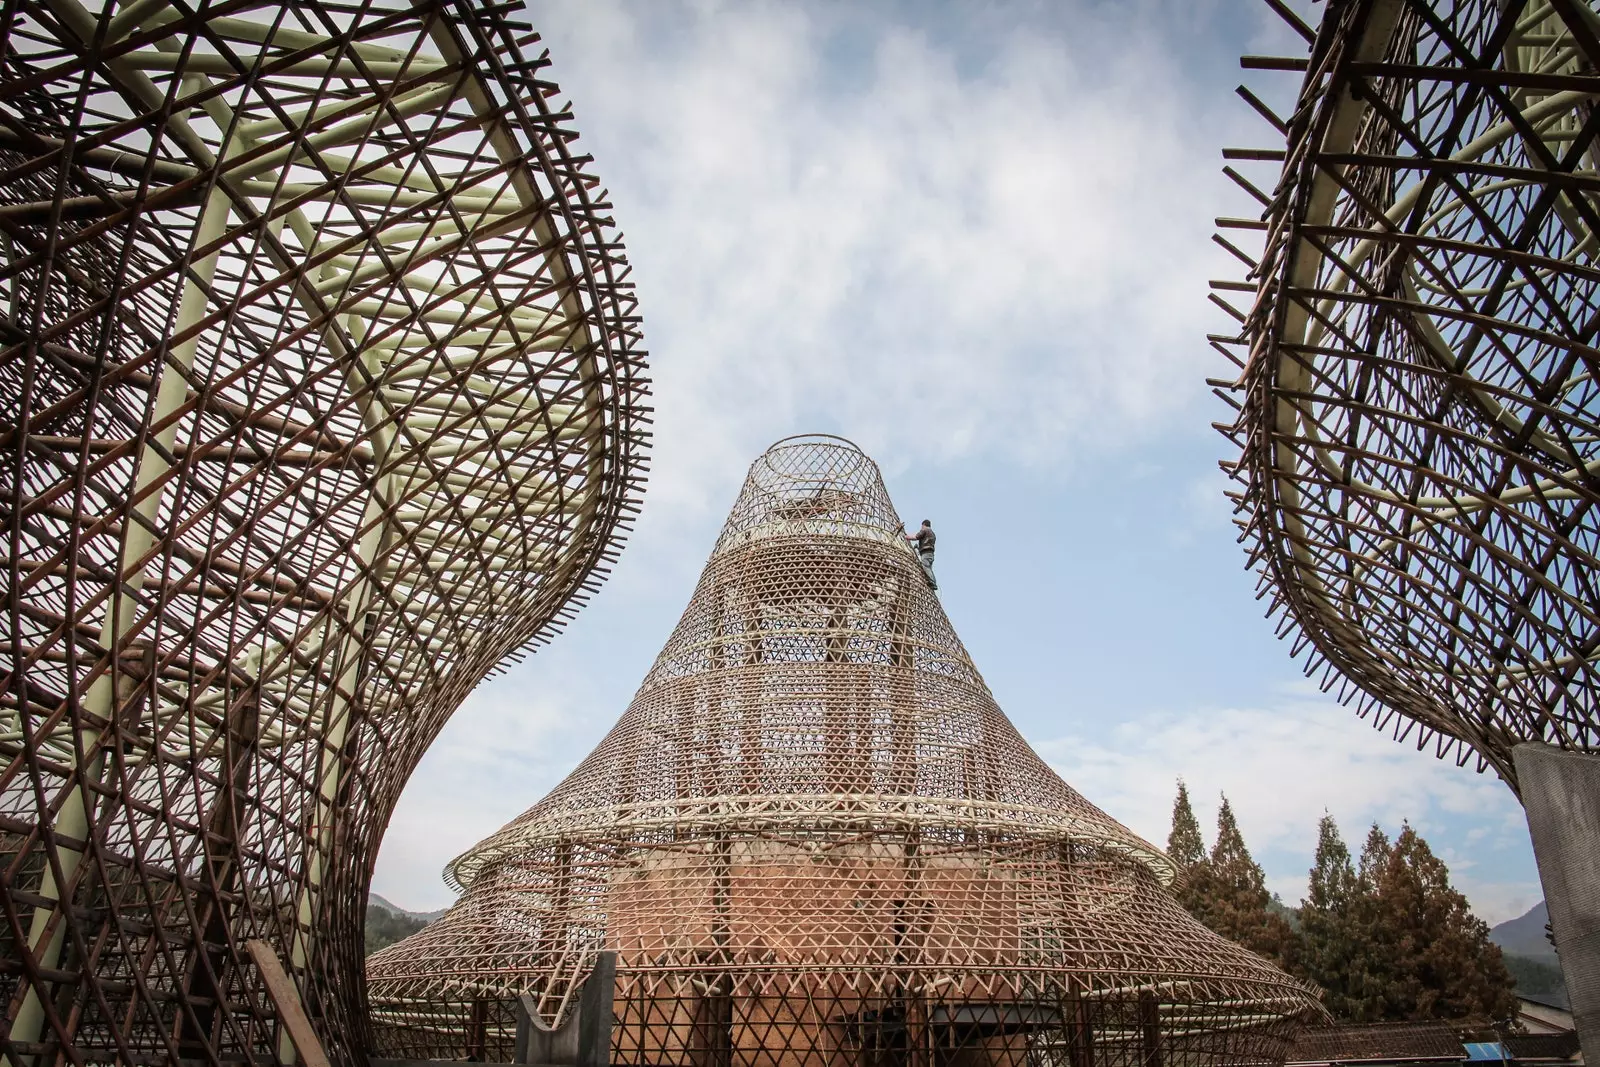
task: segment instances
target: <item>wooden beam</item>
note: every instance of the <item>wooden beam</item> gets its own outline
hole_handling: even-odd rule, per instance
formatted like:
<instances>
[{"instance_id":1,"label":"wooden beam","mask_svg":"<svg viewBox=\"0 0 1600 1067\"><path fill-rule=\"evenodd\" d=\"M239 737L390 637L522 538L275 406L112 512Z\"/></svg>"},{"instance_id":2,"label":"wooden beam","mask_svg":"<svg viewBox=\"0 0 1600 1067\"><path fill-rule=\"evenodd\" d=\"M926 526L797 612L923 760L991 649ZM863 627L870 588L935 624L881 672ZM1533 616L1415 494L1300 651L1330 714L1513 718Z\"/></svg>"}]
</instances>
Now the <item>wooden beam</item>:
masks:
<instances>
[{"instance_id":1,"label":"wooden beam","mask_svg":"<svg viewBox=\"0 0 1600 1067\"><path fill-rule=\"evenodd\" d=\"M332 1067L302 1005L297 988L284 969L278 956L271 946L259 939L249 939L246 944L247 951L261 973L267 991L277 1011L278 1017L301 1059L307 1067Z\"/></svg>"}]
</instances>

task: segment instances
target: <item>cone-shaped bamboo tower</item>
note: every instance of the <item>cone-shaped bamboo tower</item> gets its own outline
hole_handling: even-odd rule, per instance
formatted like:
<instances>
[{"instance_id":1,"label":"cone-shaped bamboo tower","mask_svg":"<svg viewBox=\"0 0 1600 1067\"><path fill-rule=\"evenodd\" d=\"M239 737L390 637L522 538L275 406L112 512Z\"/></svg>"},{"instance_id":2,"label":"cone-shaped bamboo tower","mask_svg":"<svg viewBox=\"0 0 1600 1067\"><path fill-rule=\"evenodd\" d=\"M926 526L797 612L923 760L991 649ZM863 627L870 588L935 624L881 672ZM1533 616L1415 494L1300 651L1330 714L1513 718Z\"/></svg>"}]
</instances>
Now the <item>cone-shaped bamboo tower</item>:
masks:
<instances>
[{"instance_id":1,"label":"cone-shaped bamboo tower","mask_svg":"<svg viewBox=\"0 0 1600 1067\"><path fill-rule=\"evenodd\" d=\"M996 705L906 545L876 464L846 440L813 436L778 442L754 463L687 609L622 720L566 780L524 815L453 862L446 875L466 892L438 923L368 960L380 1054L495 1055L510 1044L503 998L529 992L547 1017L561 1016L599 949L619 952L612 1062L686 1067L1058 1062L1083 1067L1279 1062L1296 1019L1320 1010L1309 991L1256 956L1201 927L1163 889L1172 872L1166 857L1070 789L1028 746Z\"/></svg>"}]
</instances>

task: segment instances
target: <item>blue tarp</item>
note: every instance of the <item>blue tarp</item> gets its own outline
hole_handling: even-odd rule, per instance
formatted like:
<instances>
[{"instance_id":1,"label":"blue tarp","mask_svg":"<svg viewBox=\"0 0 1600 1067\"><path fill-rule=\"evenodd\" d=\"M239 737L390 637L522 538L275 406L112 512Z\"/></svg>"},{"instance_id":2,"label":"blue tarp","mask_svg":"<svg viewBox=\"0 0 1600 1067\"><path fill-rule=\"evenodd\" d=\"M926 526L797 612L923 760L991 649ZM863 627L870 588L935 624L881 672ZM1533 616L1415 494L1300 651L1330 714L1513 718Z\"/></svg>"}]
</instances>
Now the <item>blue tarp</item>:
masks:
<instances>
[{"instance_id":1,"label":"blue tarp","mask_svg":"<svg viewBox=\"0 0 1600 1067\"><path fill-rule=\"evenodd\" d=\"M1500 1042L1465 1042L1464 1046L1467 1052L1466 1062L1505 1062L1513 1058Z\"/></svg>"}]
</instances>

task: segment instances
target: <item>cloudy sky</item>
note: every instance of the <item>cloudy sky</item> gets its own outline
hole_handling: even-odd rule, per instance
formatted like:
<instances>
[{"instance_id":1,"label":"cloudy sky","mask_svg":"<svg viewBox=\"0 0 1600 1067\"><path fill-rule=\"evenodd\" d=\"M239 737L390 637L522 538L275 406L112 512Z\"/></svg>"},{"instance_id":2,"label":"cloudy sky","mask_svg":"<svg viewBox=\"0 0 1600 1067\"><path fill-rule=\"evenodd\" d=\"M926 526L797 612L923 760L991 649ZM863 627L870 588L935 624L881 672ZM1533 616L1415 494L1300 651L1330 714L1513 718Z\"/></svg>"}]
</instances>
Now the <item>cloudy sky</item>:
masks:
<instances>
[{"instance_id":1,"label":"cloudy sky","mask_svg":"<svg viewBox=\"0 0 1600 1067\"><path fill-rule=\"evenodd\" d=\"M651 482L642 519L611 580L562 638L472 695L423 762L389 827L373 888L402 907L431 910L451 900L438 872L448 859L537 801L619 717L685 604L747 465L770 441L818 430L850 436L878 460L902 515L937 525L942 602L1002 707L1041 753L1088 798L1151 840L1164 844L1176 779L1186 779L1207 830L1225 792L1272 887L1292 904L1303 896L1318 817L1331 811L1355 845L1375 818L1393 832L1408 819L1449 862L1456 882L1491 923L1523 913L1540 895L1521 811L1503 784L1383 737L1304 681L1264 619L1235 537L1216 464L1227 446L1208 426L1227 413L1203 383L1225 369L1203 337L1230 324L1207 300L1207 279L1236 273L1210 239L1213 216L1248 214L1244 196L1220 174L1222 145L1267 145L1270 131L1234 94L1240 53L1284 51L1295 43L1265 6L1242 0L1042 0L1038 3L753 3L563 0L530 7L624 231L641 297L658 409ZM1249 73L1249 84L1271 100L1294 92L1293 74Z\"/></svg>"}]
</instances>

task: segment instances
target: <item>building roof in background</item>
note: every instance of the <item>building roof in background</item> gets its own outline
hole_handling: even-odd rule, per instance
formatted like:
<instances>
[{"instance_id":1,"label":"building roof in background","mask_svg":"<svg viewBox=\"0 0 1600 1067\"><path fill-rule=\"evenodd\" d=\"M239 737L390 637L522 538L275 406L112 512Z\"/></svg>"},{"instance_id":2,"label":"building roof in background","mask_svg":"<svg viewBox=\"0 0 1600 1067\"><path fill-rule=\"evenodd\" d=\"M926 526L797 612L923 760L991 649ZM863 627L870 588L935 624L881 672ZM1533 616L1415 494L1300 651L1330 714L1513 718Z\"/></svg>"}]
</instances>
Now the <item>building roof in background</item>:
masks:
<instances>
[{"instance_id":1,"label":"building roof in background","mask_svg":"<svg viewBox=\"0 0 1600 1067\"><path fill-rule=\"evenodd\" d=\"M1569 992L1563 989L1558 991L1539 993L1524 993L1519 991L1516 995L1520 1001L1527 1005L1551 1009L1570 1014L1571 1009Z\"/></svg>"},{"instance_id":2,"label":"building roof in background","mask_svg":"<svg viewBox=\"0 0 1600 1067\"><path fill-rule=\"evenodd\" d=\"M1461 1061L1467 1055L1454 1028L1443 1022L1348 1025L1308 1029L1301 1032L1288 1058L1290 1063Z\"/></svg>"},{"instance_id":3,"label":"building roof in background","mask_svg":"<svg viewBox=\"0 0 1600 1067\"><path fill-rule=\"evenodd\" d=\"M1287 1064L1406 1064L1484 1062L1571 1062L1580 1050L1576 1033L1570 1029L1556 1032L1527 1034L1501 1034L1472 1020L1343 1025L1302 1030L1288 1056Z\"/></svg>"}]
</instances>

